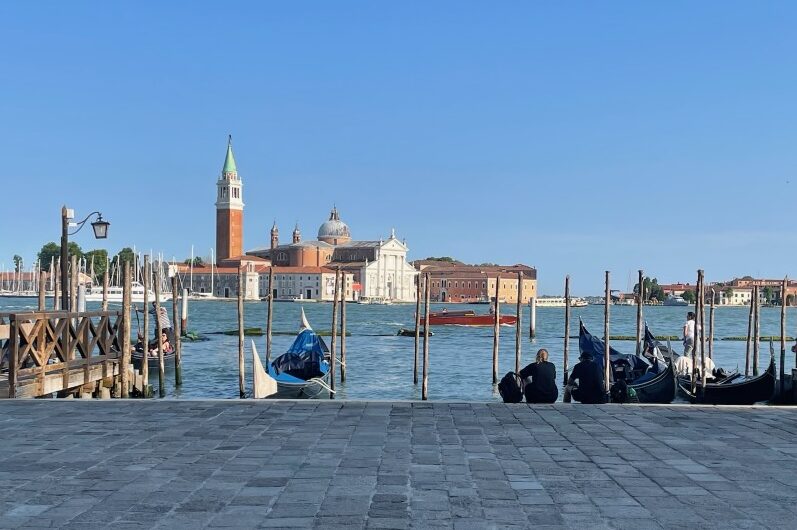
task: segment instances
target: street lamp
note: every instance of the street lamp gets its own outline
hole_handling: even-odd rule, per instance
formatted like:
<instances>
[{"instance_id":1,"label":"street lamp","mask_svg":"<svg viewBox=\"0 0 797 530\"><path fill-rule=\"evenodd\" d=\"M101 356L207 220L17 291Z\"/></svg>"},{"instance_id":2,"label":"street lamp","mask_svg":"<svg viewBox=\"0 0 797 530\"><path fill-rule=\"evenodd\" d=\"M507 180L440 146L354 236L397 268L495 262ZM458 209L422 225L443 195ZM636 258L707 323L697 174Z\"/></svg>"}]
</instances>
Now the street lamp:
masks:
<instances>
[{"instance_id":1,"label":"street lamp","mask_svg":"<svg viewBox=\"0 0 797 530\"><path fill-rule=\"evenodd\" d=\"M60 262L61 290L61 309L65 311L69 310L68 254L68 237L78 233L92 216L97 215L97 220L91 223L94 233L96 239L103 239L107 238L107 234L110 223L104 220L101 213L97 211L91 213L79 223L70 223L70 220L74 218L74 211L63 206L61 211L62 223ZM69 232L69 227L76 228L73 232Z\"/></svg>"}]
</instances>

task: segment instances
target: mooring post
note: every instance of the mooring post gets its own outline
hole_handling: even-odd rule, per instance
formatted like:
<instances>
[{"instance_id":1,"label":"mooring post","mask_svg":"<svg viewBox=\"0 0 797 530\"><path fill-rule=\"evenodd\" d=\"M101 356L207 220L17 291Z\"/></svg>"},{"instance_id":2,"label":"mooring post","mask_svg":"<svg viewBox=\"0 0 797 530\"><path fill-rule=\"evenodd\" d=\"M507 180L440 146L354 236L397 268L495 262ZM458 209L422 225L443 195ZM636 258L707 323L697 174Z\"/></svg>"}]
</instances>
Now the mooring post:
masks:
<instances>
[{"instance_id":1,"label":"mooring post","mask_svg":"<svg viewBox=\"0 0 797 530\"><path fill-rule=\"evenodd\" d=\"M430 326L429 322L430 310L430 274L426 272L424 283L424 331L423 354L422 381L422 400L428 400L428 384L429 362L429 330Z\"/></svg>"},{"instance_id":2,"label":"mooring post","mask_svg":"<svg viewBox=\"0 0 797 530\"><path fill-rule=\"evenodd\" d=\"M760 295L759 286L754 287L755 295L755 310L754 325L753 358L753 376L757 376L759 373L760 347Z\"/></svg>"},{"instance_id":3,"label":"mooring post","mask_svg":"<svg viewBox=\"0 0 797 530\"><path fill-rule=\"evenodd\" d=\"M690 381L690 387L692 395L696 395L697 389L697 379L696 375L697 363L697 346L699 337L698 333L700 302L700 269L697 272L697 282L695 288L694 335L693 334L692 350L691 355L692 365Z\"/></svg>"},{"instance_id":4,"label":"mooring post","mask_svg":"<svg viewBox=\"0 0 797 530\"><path fill-rule=\"evenodd\" d=\"M604 391L608 398L610 390L610 382L611 376L610 365L610 306L611 302L610 279L610 271L605 271L605 291L604 314L604 341L605 345L604 356Z\"/></svg>"},{"instance_id":5,"label":"mooring post","mask_svg":"<svg viewBox=\"0 0 797 530\"><path fill-rule=\"evenodd\" d=\"M269 269L268 285L269 290L267 298L266 346L266 370L269 367L272 347L272 330L273 308L274 294L275 290L273 282L274 282L274 271L272 265Z\"/></svg>"},{"instance_id":6,"label":"mooring post","mask_svg":"<svg viewBox=\"0 0 797 530\"><path fill-rule=\"evenodd\" d=\"M346 279L345 272L341 270L341 290L340 313L340 318L341 320L340 327L340 381L345 383L346 377Z\"/></svg>"},{"instance_id":7,"label":"mooring post","mask_svg":"<svg viewBox=\"0 0 797 530\"><path fill-rule=\"evenodd\" d=\"M636 355L642 355L642 325L643 319L642 308L644 301L645 294L644 289L644 274L643 270L638 270L638 283L637 304L636 327Z\"/></svg>"},{"instance_id":8,"label":"mooring post","mask_svg":"<svg viewBox=\"0 0 797 530\"><path fill-rule=\"evenodd\" d=\"M131 316L131 266L129 262L124 263L123 293L122 310L123 314L122 355L120 367L121 393L122 398L129 398L129 382L128 380L130 360ZM110 271L106 271L106 279L109 272Z\"/></svg>"},{"instance_id":9,"label":"mooring post","mask_svg":"<svg viewBox=\"0 0 797 530\"><path fill-rule=\"evenodd\" d=\"M565 327L564 336L563 359L563 385L567 385L569 368L568 363L569 352L570 328L570 279L568 274L565 279Z\"/></svg>"},{"instance_id":10,"label":"mooring post","mask_svg":"<svg viewBox=\"0 0 797 530\"><path fill-rule=\"evenodd\" d=\"M339 267L335 269L335 275L333 297L332 322L330 352L330 386L332 390L330 393L330 399L334 399L336 362L337 360L336 352L337 332L337 319L338 299L340 284L340 270Z\"/></svg>"},{"instance_id":11,"label":"mooring post","mask_svg":"<svg viewBox=\"0 0 797 530\"><path fill-rule=\"evenodd\" d=\"M245 398L245 376L244 335L245 331L244 324L244 277L242 273L242 268L239 268L238 274L237 305L238 329L238 358L239 380L239 398Z\"/></svg>"},{"instance_id":12,"label":"mooring post","mask_svg":"<svg viewBox=\"0 0 797 530\"><path fill-rule=\"evenodd\" d=\"M69 295L70 293L69 308L70 312L77 312L77 293L79 281L79 272L77 264L77 257L73 254L70 259L71 272L70 276Z\"/></svg>"},{"instance_id":13,"label":"mooring post","mask_svg":"<svg viewBox=\"0 0 797 530\"><path fill-rule=\"evenodd\" d=\"M54 271L60 271L60 260L56 260L53 274L54 278L53 287L53 311L57 311L62 309L60 305L60 274Z\"/></svg>"},{"instance_id":14,"label":"mooring post","mask_svg":"<svg viewBox=\"0 0 797 530\"><path fill-rule=\"evenodd\" d=\"M701 377L701 388L705 391L706 380L707 376L706 372L705 353L705 294L704 271L700 270L700 309L699 320L700 324L699 328L700 342Z\"/></svg>"},{"instance_id":15,"label":"mooring post","mask_svg":"<svg viewBox=\"0 0 797 530\"><path fill-rule=\"evenodd\" d=\"M414 343L413 374L413 384L417 386L418 380L418 365L419 355L420 327L421 316L420 315L420 307L422 293L421 286L421 276L419 272L416 276L416 297L415 320ZM424 326L428 326L428 322L425 322Z\"/></svg>"},{"instance_id":16,"label":"mooring post","mask_svg":"<svg viewBox=\"0 0 797 530\"><path fill-rule=\"evenodd\" d=\"M178 318L178 277L176 273L172 278L172 316L173 334L175 342L173 346L175 353L174 361L175 363L175 386L182 386L181 347L182 342L180 322Z\"/></svg>"},{"instance_id":17,"label":"mooring post","mask_svg":"<svg viewBox=\"0 0 797 530\"><path fill-rule=\"evenodd\" d=\"M110 272L107 267L103 275L102 296L102 311L108 311L108 298L109 276Z\"/></svg>"},{"instance_id":18,"label":"mooring post","mask_svg":"<svg viewBox=\"0 0 797 530\"><path fill-rule=\"evenodd\" d=\"M154 286L155 296L155 316L158 363L158 383L159 397L163 398L166 396L165 379L165 363L162 337L163 329L161 321L161 307L160 303L161 293L161 286L160 275L162 263L157 261L158 272L155 276Z\"/></svg>"},{"instance_id":19,"label":"mooring post","mask_svg":"<svg viewBox=\"0 0 797 530\"><path fill-rule=\"evenodd\" d=\"M709 331L708 354L708 358L713 360L714 327L715 323L715 297L716 293L714 288L710 289L711 295L710 303L709 320Z\"/></svg>"},{"instance_id":20,"label":"mooring post","mask_svg":"<svg viewBox=\"0 0 797 530\"><path fill-rule=\"evenodd\" d=\"M786 294L788 278L787 277L782 281L781 296L780 334L780 348L781 346L779 371L780 379L780 386L779 399L780 403L785 402L785 371L786 349Z\"/></svg>"},{"instance_id":21,"label":"mooring post","mask_svg":"<svg viewBox=\"0 0 797 530\"><path fill-rule=\"evenodd\" d=\"M188 311L188 304L189 294L187 288L183 288L182 292L181 303L181 320L180 327L182 335L186 336L187 331Z\"/></svg>"},{"instance_id":22,"label":"mooring post","mask_svg":"<svg viewBox=\"0 0 797 530\"><path fill-rule=\"evenodd\" d=\"M46 311L46 272L42 270L39 274L38 295L38 311Z\"/></svg>"},{"instance_id":23,"label":"mooring post","mask_svg":"<svg viewBox=\"0 0 797 530\"><path fill-rule=\"evenodd\" d=\"M150 259L149 255L144 255L144 290L143 313L143 336L142 340L143 350L140 370L141 370L143 384L142 382L143 397L147 398L151 396L149 384L148 356L149 354L149 295L151 280Z\"/></svg>"},{"instance_id":24,"label":"mooring post","mask_svg":"<svg viewBox=\"0 0 797 530\"><path fill-rule=\"evenodd\" d=\"M493 385L498 384L498 361L500 337L500 304L499 299L500 271L496 276L494 304L494 328L492 356L492 381Z\"/></svg>"},{"instance_id":25,"label":"mooring post","mask_svg":"<svg viewBox=\"0 0 797 530\"><path fill-rule=\"evenodd\" d=\"M532 339L536 337L536 315L537 311L536 302L536 294L533 293L529 300L530 310L529 335Z\"/></svg>"},{"instance_id":26,"label":"mooring post","mask_svg":"<svg viewBox=\"0 0 797 530\"><path fill-rule=\"evenodd\" d=\"M520 367L521 363L521 333L522 311L523 281L523 272L517 272L517 290L516 313L517 319L515 329L515 372L519 373L521 369Z\"/></svg>"},{"instance_id":27,"label":"mooring post","mask_svg":"<svg viewBox=\"0 0 797 530\"><path fill-rule=\"evenodd\" d=\"M751 352L753 328L754 312L755 306L751 295L749 311L746 344L745 367L745 377L750 376L751 360ZM753 286L753 293L755 289Z\"/></svg>"}]
</instances>

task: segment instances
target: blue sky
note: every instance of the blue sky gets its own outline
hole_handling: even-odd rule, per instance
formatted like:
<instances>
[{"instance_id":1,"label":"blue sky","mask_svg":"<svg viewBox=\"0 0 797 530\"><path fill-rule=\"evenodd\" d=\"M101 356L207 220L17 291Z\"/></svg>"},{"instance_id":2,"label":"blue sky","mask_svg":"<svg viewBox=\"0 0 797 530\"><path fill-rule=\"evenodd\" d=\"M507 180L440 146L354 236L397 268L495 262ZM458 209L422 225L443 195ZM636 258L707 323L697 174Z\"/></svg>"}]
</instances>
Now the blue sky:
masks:
<instances>
[{"instance_id":1,"label":"blue sky","mask_svg":"<svg viewBox=\"0 0 797 530\"><path fill-rule=\"evenodd\" d=\"M60 204L67 203L81 215L100 208L112 225L107 247L135 246L183 258L192 246L205 255L214 244L214 193L230 132L244 186L246 248L267 244L270 225L276 219L286 240L297 220L305 237L312 237L334 202L357 239L387 237L392 227L410 245L412 258L447 254L469 262L526 263L538 267L541 293L559 293L567 273L578 295L601 292L604 270L612 270L615 287L625 290L639 267L663 281L693 281L697 267L705 268L708 281L741 275L796 276L797 238L795 223L797 89L797 4L786 2L227 2L77 2L9 2L0 4L0 119L0 175L3 198L0 210L0 260L8 267L15 252L31 260L44 242L58 239ZM75 239L87 250L95 246L87 229Z\"/></svg>"}]
</instances>

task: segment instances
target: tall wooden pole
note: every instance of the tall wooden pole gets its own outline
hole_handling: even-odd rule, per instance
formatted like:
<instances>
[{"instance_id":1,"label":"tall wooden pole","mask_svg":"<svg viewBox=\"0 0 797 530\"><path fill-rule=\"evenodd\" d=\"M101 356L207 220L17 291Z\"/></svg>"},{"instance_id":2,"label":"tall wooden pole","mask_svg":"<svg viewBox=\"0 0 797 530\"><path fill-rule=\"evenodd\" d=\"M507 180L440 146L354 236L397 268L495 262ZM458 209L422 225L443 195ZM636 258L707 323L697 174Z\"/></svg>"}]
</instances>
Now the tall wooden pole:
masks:
<instances>
[{"instance_id":1,"label":"tall wooden pole","mask_svg":"<svg viewBox=\"0 0 797 530\"><path fill-rule=\"evenodd\" d=\"M604 341L605 345L604 356L604 390L607 395L609 394L611 373L610 352L610 331L609 327L610 319L610 305L611 301L610 280L610 271L605 271L605 293L604 316Z\"/></svg>"},{"instance_id":2,"label":"tall wooden pole","mask_svg":"<svg viewBox=\"0 0 797 530\"><path fill-rule=\"evenodd\" d=\"M569 358L570 310L570 279L568 274L565 279L565 327L564 336L563 359L563 385L567 385L569 368L568 364Z\"/></svg>"},{"instance_id":3,"label":"tall wooden pole","mask_svg":"<svg viewBox=\"0 0 797 530\"><path fill-rule=\"evenodd\" d=\"M53 304L53 310L56 311L64 309L60 304L60 296L61 288L60 286L61 276L58 272L54 272ZM60 271L60 261L56 259L55 271Z\"/></svg>"},{"instance_id":4,"label":"tall wooden pole","mask_svg":"<svg viewBox=\"0 0 797 530\"><path fill-rule=\"evenodd\" d=\"M77 263L77 257L72 254L70 263L71 269L69 291L69 311L74 312L78 311L77 304L77 294L79 279L79 273Z\"/></svg>"},{"instance_id":5,"label":"tall wooden pole","mask_svg":"<svg viewBox=\"0 0 797 530\"><path fill-rule=\"evenodd\" d=\"M753 328L753 324L755 308L752 295L751 297L749 311L747 332L745 365L745 377L750 376L751 360L751 352ZM752 292L754 293L756 287L752 287Z\"/></svg>"},{"instance_id":6,"label":"tall wooden pole","mask_svg":"<svg viewBox=\"0 0 797 530\"><path fill-rule=\"evenodd\" d=\"M149 345L149 295L151 275L150 270L149 255L144 255L144 289L143 312L143 340L142 338L143 349L141 366L143 397L147 398L150 397L149 388L149 374L148 367Z\"/></svg>"},{"instance_id":7,"label":"tall wooden pole","mask_svg":"<svg viewBox=\"0 0 797 530\"><path fill-rule=\"evenodd\" d=\"M430 326L429 322L430 310L430 274L426 272L424 286L424 331L423 354L422 381L422 400L428 400L428 384L429 362L429 332Z\"/></svg>"},{"instance_id":8,"label":"tall wooden pole","mask_svg":"<svg viewBox=\"0 0 797 530\"><path fill-rule=\"evenodd\" d=\"M122 307L123 317L122 356L120 369L121 391L121 398L129 398L129 383L128 379L131 354L130 349L131 327L131 266L129 262L124 262L123 297ZM142 362L146 362L146 357L144 357ZM110 272L106 271L106 277Z\"/></svg>"},{"instance_id":9,"label":"tall wooden pole","mask_svg":"<svg viewBox=\"0 0 797 530\"><path fill-rule=\"evenodd\" d=\"M529 335L532 339L536 337L536 295L533 294L530 298L529 302L530 306L530 314L529 331Z\"/></svg>"},{"instance_id":10,"label":"tall wooden pole","mask_svg":"<svg viewBox=\"0 0 797 530\"><path fill-rule=\"evenodd\" d=\"M695 291L694 332L693 337L691 357L692 363L692 368L690 376L691 384L691 393L695 396L697 389L697 380L695 371L697 368L697 356L698 332L699 317L698 317L700 309L700 269L697 272L697 281Z\"/></svg>"},{"instance_id":11,"label":"tall wooden pole","mask_svg":"<svg viewBox=\"0 0 797 530\"><path fill-rule=\"evenodd\" d=\"M244 314L244 276L241 269L238 270L238 289L237 306L238 328L238 358L239 380L239 398L245 398L245 362L244 345L245 341Z\"/></svg>"},{"instance_id":12,"label":"tall wooden pole","mask_svg":"<svg viewBox=\"0 0 797 530\"><path fill-rule=\"evenodd\" d=\"M187 335L188 309L189 292L187 288L182 288L181 307L181 317L180 328L183 337Z\"/></svg>"},{"instance_id":13,"label":"tall wooden pole","mask_svg":"<svg viewBox=\"0 0 797 530\"><path fill-rule=\"evenodd\" d=\"M175 342L173 346L175 350L175 356L174 360L175 364L175 386L182 386L181 348L182 343L180 323L178 309L178 276L175 274L172 278L172 316L173 334Z\"/></svg>"},{"instance_id":14,"label":"tall wooden pole","mask_svg":"<svg viewBox=\"0 0 797 530\"><path fill-rule=\"evenodd\" d=\"M492 357L492 381L494 385L498 383L498 363L500 334L500 305L499 298L500 272L496 274L495 294L494 317L494 331Z\"/></svg>"},{"instance_id":15,"label":"tall wooden pole","mask_svg":"<svg viewBox=\"0 0 797 530\"><path fill-rule=\"evenodd\" d=\"M755 312L754 323L755 325L754 330L753 353L753 376L757 376L759 373L760 347L760 295L759 286L755 286Z\"/></svg>"},{"instance_id":16,"label":"tall wooden pole","mask_svg":"<svg viewBox=\"0 0 797 530\"><path fill-rule=\"evenodd\" d=\"M341 270L341 290L340 313L340 335L340 381L345 383L346 377L346 281L345 272Z\"/></svg>"},{"instance_id":17,"label":"tall wooden pole","mask_svg":"<svg viewBox=\"0 0 797 530\"><path fill-rule=\"evenodd\" d=\"M699 317L700 321L699 333L700 337L700 349L701 371L701 388L705 389L706 380L707 376L706 372L705 353L705 290L704 273L702 269L700 272L700 313Z\"/></svg>"},{"instance_id":18,"label":"tall wooden pole","mask_svg":"<svg viewBox=\"0 0 797 530\"><path fill-rule=\"evenodd\" d=\"M522 313L523 281L523 272L517 272L517 290L516 313L517 319L515 329L515 373L519 373L521 368L521 335Z\"/></svg>"},{"instance_id":19,"label":"tall wooden pole","mask_svg":"<svg viewBox=\"0 0 797 530\"><path fill-rule=\"evenodd\" d=\"M266 343L266 366L268 367L270 363L271 352L272 348L272 330L273 308L274 290L275 292L274 281L274 272L273 267L269 267L269 274L268 281L269 291L267 299L267 304Z\"/></svg>"},{"instance_id":20,"label":"tall wooden pole","mask_svg":"<svg viewBox=\"0 0 797 530\"><path fill-rule=\"evenodd\" d=\"M713 360L714 327L715 325L715 291L712 287L711 292L710 306L709 319L709 332L708 353L708 357Z\"/></svg>"},{"instance_id":21,"label":"tall wooden pole","mask_svg":"<svg viewBox=\"0 0 797 530\"><path fill-rule=\"evenodd\" d=\"M103 275L102 296L102 307L103 312L108 310L108 298L109 276L110 272L107 268Z\"/></svg>"},{"instance_id":22,"label":"tall wooden pole","mask_svg":"<svg viewBox=\"0 0 797 530\"><path fill-rule=\"evenodd\" d=\"M163 345L161 338L162 332L162 327L160 315L161 309L160 301L161 285L160 276L161 266L161 262L158 260L158 274L156 274L156 279L154 283L155 293L155 314L156 334L158 358L158 381L159 397L163 398L166 396L165 379L165 367Z\"/></svg>"},{"instance_id":23,"label":"tall wooden pole","mask_svg":"<svg viewBox=\"0 0 797 530\"><path fill-rule=\"evenodd\" d=\"M413 384L417 385L418 381L418 370L419 350L420 328L420 323L421 317L420 313L422 292L421 285L421 276L419 272L416 278L416 297L415 320L414 347L413 370Z\"/></svg>"},{"instance_id":24,"label":"tall wooden pole","mask_svg":"<svg viewBox=\"0 0 797 530\"><path fill-rule=\"evenodd\" d=\"M335 391L335 376L337 356L336 358L337 326L338 304L340 277L340 268L335 268L335 275L333 299L332 318L331 340L330 349L330 385L332 390ZM334 392L330 392L330 399L334 399Z\"/></svg>"},{"instance_id":25,"label":"tall wooden pole","mask_svg":"<svg viewBox=\"0 0 797 530\"><path fill-rule=\"evenodd\" d=\"M38 311L46 311L46 272L42 270L39 274L38 295Z\"/></svg>"},{"instance_id":26,"label":"tall wooden pole","mask_svg":"<svg viewBox=\"0 0 797 530\"><path fill-rule=\"evenodd\" d=\"M638 270L638 288L637 307L636 330L636 354L641 356L642 350L642 329L643 317L642 308L644 301L644 275L643 270Z\"/></svg>"},{"instance_id":27,"label":"tall wooden pole","mask_svg":"<svg viewBox=\"0 0 797 530\"><path fill-rule=\"evenodd\" d=\"M780 393L779 400L783 403L785 396L785 371L786 349L786 294L788 278L783 279L781 291L781 307L780 330L780 344L781 348L779 372L780 380Z\"/></svg>"}]
</instances>

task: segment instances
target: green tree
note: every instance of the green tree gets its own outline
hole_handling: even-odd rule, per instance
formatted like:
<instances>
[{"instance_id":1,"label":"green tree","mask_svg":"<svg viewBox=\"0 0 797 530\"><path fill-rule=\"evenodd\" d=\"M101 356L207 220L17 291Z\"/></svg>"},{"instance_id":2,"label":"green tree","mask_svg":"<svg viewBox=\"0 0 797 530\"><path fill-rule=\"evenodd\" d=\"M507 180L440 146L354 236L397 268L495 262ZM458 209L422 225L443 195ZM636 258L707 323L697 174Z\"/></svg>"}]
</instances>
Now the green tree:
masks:
<instances>
[{"instance_id":1,"label":"green tree","mask_svg":"<svg viewBox=\"0 0 797 530\"><path fill-rule=\"evenodd\" d=\"M427 257L426 260L429 261L436 261L453 263L457 261L453 258L448 256L444 256L442 257Z\"/></svg>"},{"instance_id":2,"label":"green tree","mask_svg":"<svg viewBox=\"0 0 797 530\"><path fill-rule=\"evenodd\" d=\"M656 278L644 277L643 282L644 291L643 294L643 301L654 299L661 301L666 297L663 290L659 285ZM638 295L640 294L639 283L636 283L633 288L633 292Z\"/></svg>"},{"instance_id":3,"label":"green tree","mask_svg":"<svg viewBox=\"0 0 797 530\"><path fill-rule=\"evenodd\" d=\"M203 267L205 264L203 257L197 256L193 258L193 265L196 267ZM189 257L184 260L184 264L189 265L190 265L192 261Z\"/></svg>"},{"instance_id":4,"label":"green tree","mask_svg":"<svg viewBox=\"0 0 797 530\"><path fill-rule=\"evenodd\" d=\"M40 263L43 268L49 267L52 259L58 260L60 257L60 245L53 242L47 242L42 248L38 254L38 256ZM75 255L79 259L83 258L83 253L79 245L74 242L69 242L67 248L69 256Z\"/></svg>"},{"instance_id":5,"label":"green tree","mask_svg":"<svg viewBox=\"0 0 797 530\"><path fill-rule=\"evenodd\" d=\"M12 259L13 259L14 266L15 270L18 274L21 270L23 265L23 259L22 257L18 255L14 255Z\"/></svg>"},{"instance_id":6,"label":"green tree","mask_svg":"<svg viewBox=\"0 0 797 530\"><path fill-rule=\"evenodd\" d=\"M765 303L769 305L772 301L773 295L774 294L772 288L768 286L766 286L762 289L762 293Z\"/></svg>"},{"instance_id":7,"label":"green tree","mask_svg":"<svg viewBox=\"0 0 797 530\"><path fill-rule=\"evenodd\" d=\"M686 302L690 303L690 304L695 302L696 298L695 291L687 290L686 292L685 290L682 296Z\"/></svg>"},{"instance_id":8,"label":"green tree","mask_svg":"<svg viewBox=\"0 0 797 530\"><path fill-rule=\"evenodd\" d=\"M731 287L727 287L722 291L726 300L730 301L732 299L734 291Z\"/></svg>"},{"instance_id":9,"label":"green tree","mask_svg":"<svg viewBox=\"0 0 797 530\"><path fill-rule=\"evenodd\" d=\"M128 262L134 265L135 261L135 255L132 249L128 247L124 247L124 248L120 250L116 257L119 262L123 264Z\"/></svg>"},{"instance_id":10,"label":"green tree","mask_svg":"<svg viewBox=\"0 0 797 530\"><path fill-rule=\"evenodd\" d=\"M91 271L92 261L94 271L97 281L102 281L103 278L107 271L108 252L104 249L96 249L88 252L84 255L87 265Z\"/></svg>"}]
</instances>

